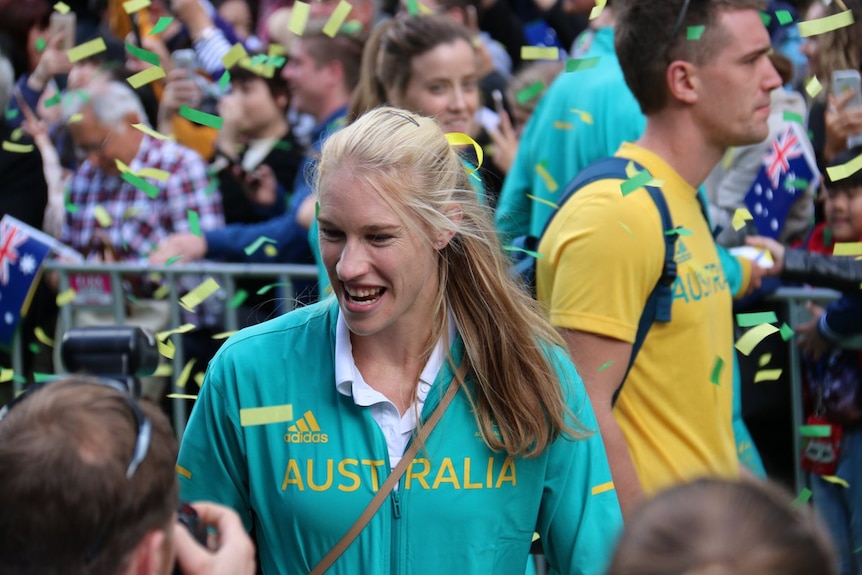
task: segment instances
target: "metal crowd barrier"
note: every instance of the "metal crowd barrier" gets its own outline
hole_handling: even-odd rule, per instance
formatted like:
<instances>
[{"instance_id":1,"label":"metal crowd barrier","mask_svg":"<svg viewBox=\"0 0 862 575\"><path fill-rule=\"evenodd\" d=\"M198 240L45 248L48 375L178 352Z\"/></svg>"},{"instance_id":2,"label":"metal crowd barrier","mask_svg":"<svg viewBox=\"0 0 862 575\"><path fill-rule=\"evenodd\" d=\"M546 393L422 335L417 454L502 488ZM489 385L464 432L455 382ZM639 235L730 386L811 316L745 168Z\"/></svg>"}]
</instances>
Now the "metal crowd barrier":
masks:
<instances>
[{"instance_id":1,"label":"metal crowd barrier","mask_svg":"<svg viewBox=\"0 0 862 575\"><path fill-rule=\"evenodd\" d=\"M165 266L152 266L129 263L69 263L53 261L46 263L46 272L57 271L59 282L58 294L66 292L70 286L70 274L86 273L110 276L112 297L110 306L78 305L74 303L61 306L58 321L63 326L72 327L73 308L110 310L119 325L125 324L127 295L123 291L122 276L148 276L152 274L160 274L169 289L164 299L170 303L169 322L165 329L175 329L182 324L182 310L177 302L182 294L177 284L178 277L193 275L203 279L211 277L219 284L224 301L231 301L236 294L236 279L241 278L273 278L279 289L279 299L285 302L294 302L293 280L317 280L317 268L312 265L274 264L251 264L200 262ZM183 393L176 383L185 361L182 338L177 337L172 340L175 346L170 393ZM176 433L181 439L186 423L186 399L172 399L172 412ZM12 346L12 366L15 373L23 373L23 354L20 329ZM239 328L238 310L224 305L224 331L233 331ZM13 387L16 394L21 391L21 383L16 380ZM63 366L55 364L55 372L62 373ZM283 311L292 309L292 304Z\"/></svg>"}]
</instances>

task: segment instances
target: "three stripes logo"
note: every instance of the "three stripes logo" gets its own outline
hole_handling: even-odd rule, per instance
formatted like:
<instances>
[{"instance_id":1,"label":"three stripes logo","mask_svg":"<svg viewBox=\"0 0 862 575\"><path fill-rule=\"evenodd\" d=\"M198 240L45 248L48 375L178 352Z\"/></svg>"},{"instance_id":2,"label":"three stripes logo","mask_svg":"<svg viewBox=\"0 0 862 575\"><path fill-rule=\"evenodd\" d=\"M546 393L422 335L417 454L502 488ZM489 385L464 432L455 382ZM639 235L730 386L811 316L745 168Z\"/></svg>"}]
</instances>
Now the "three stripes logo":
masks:
<instances>
[{"instance_id":1,"label":"three stripes logo","mask_svg":"<svg viewBox=\"0 0 862 575\"><path fill-rule=\"evenodd\" d=\"M313 414L310 410L305 412L301 418L293 425L289 426L284 436L285 443L292 443L296 444L307 443L328 443L328 435L322 432Z\"/></svg>"}]
</instances>

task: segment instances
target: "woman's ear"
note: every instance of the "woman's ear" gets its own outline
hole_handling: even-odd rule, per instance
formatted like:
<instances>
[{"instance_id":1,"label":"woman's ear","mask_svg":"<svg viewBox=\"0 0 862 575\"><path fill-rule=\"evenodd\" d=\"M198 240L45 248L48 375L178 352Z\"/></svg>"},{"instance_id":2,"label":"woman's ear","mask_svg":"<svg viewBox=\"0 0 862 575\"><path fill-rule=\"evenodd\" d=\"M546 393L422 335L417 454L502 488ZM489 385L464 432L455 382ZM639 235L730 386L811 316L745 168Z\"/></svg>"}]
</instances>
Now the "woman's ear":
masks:
<instances>
[{"instance_id":1,"label":"woman's ear","mask_svg":"<svg viewBox=\"0 0 862 575\"><path fill-rule=\"evenodd\" d=\"M446 217L454 224L448 229L437 233L434 239L434 244L436 249L440 250L446 247L455 235L463 218L463 213L459 205L454 205L446 211Z\"/></svg>"}]
</instances>

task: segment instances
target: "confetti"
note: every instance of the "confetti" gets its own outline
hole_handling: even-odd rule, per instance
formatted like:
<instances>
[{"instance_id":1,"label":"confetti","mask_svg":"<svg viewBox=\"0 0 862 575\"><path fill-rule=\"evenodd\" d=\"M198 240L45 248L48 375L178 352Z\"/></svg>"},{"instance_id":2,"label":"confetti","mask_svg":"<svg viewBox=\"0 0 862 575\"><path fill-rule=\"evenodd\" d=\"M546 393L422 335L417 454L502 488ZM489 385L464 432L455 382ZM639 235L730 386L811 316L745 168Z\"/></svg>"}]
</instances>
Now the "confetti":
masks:
<instances>
[{"instance_id":1,"label":"confetti","mask_svg":"<svg viewBox=\"0 0 862 575\"><path fill-rule=\"evenodd\" d=\"M776 13L776 17L780 25L785 25L789 24L793 22L793 17L789 11L785 10L777 10Z\"/></svg>"},{"instance_id":2,"label":"confetti","mask_svg":"<svg viewBox=\"0 0 862 575\"><path fill-rule=\"evenodd\" d=\"M806 503L811 499L812 495L811 490L807 488L803 488L797 497L793 500L792 505L802 505Z\"/></svg>"},{"instance_id":3,"label":"confetti","mask_svg":"<svg viewBox=\"0 0 862 575\"><path fill-rule=\"evenodd\" d=\"M47 336L47 335L41 327L36 327L34 330L34 334L38 341L44 345L50 347L54 347L54 340Z\"/></svg>"},{"instance_id":4,"label":"confetti","mask_svg":"<svg viewBox=\"0 0 862 575\"><path fill-rule=\"evenodd\" d=\"M596 495L616 489L613 481L611 481L592 487L591 494L595 496Z\"/></svg>"},{"instance_id":5,"label":"confetti","mask_svg":"<svg viewBox=\"0 0 862 575\"><path fill-rule=\"evenodd\" d=\"M785 323L783 323L780 330L780 334L783 340L787 341L792 338L795 332L790 326Z\"/></svg>"},{"instance_id":6,"label":"confetti","mask_svg":"<svg viewBox=\"0 0 862 575\"><path fill-rule=\"evenodd\" d=\"M160 192L159 187L130 172L126 172L121 174L122 179L136 188L142 191L152 199L156 199Z\"/></svg>"},{"instance_id":7,"label":"confetti","mask_svg":"<svg viewBox=\"0 0 862 575\"><path fill-rule=\"evenodd\" d=\"M558 60L560 53L558 47L528 46L521 46L521 60Z\"/></svg>"},{"instance_id":8,"label":"confetti","mask_svg":"<svg viewBox=\"0 0 862 575\"><path fill-rule=\"evenodd\" d=\"M740 327L751 327L763 324L777 323L778 320L775 312L756 312L752 313L740 313L736 315L737 323Z\"/></svg>"},{"instance_id":9,"label":"confetti","mask_svg":"<svg viewBox=\"0 0 862 575\"><path fill-rule=\"evenodd\" d=\"M151 4L151 0L130 0L123 2L122 6L126 14L132 14L150 6Z\"/></svg>"},{"instance_id":10,"label":"confetti","mask_svg":"<svg viewBox=\"0 0 862 575\"><path fill-rule=\"evenodd\" d=\"M738 208L735 212L732 221L732 226L734 230L738 231L745 227L747 221L753 220L753 216L747 208Z\"/></svg>"},{"instance_id":11,"label":"confetti","mask_svg":"<svg viewBox=\"0 0 862 575\"><path fill-rule=\"evenodd\" d=\"M203 282L180 299L179 304L188 311L193 311L202 302L220 289L219 284L213 278L209 278Z\"/></svg>"},{"instance_id":12,"label":"confetti","mask_svg":"<svg viewBox=\"0 0 862 575\"><path fill-rule=\"evenodd\" d=\"M240 289L231 300L228 304L230 308L234 309L240 306L247 298L249 294L246 290Z\"/></svg>"},{"instance_id":13,"label":"confetti","mask_svg":"<svg viewBox=\"0 0 862 575\"><path fill-rule=\"evenodd\" d=\"M148 84L165 77L165 72L160 66L154 66L143 70L127 78L127 82L135 89L139 88L144 85Z\"/></svg>"},{"instance_id":14,"label":"confetti","mask_svg":"<svg viewBox=\"0 0 862 575\"><path fill-rule=\"evenodd\" d=\"M627 232L633 237L635 237L635 235L629 226L621 221L616 222Z\"/></svg>"},{"instance_id":15,"label":"confetti","mask_svg":"<svg viewBox=\"0 0 862 575\"><path fill-rule=\"evenodd\" d=\"M692 231L682 226L678 226L671 230L666 231L664 235L676 235L681 237L684 236L689 236L694 235Z\"/></svg>"},{"instance_id":16,"label":"confetti","mask_svg":"<svg viewBox=\"0 0 862 575\"><path fill-rule=\"evenodd\" d=\"M722 165L724 169L728 169L731 167L732 163L737 151L737 147L728 148L722 161Z\"/></svg>"},{"instance_id":17,"label":"confetti","mask_svg":"<svg viewBox=\"0 0 862 575\"><path fill-rule=\"evenodd\" d=\"M87 42L82 43L66 51L68 57L71 63L74 63L99 53L104 52L107 48L103 38L99 37Z\"/></svg>"},{"instance_id":18,"label":"confetti","mask_svg":"<svg viewBox=\"0 0 862 575\"><path fill-rule=\"evenodd\" d=\"M506 251L518 252L523 253L535 258L543 258L544 256L538 252L519 247L510 245L504 247L505 252Z\"/></svg>"},{"instance_id":19,"label":"confetti","mask_svg":"<svg viewBox=\"0 0 862 575\"><path fill-rule=\"evenodd\" d=\"M806 21L802 21L797 24L799 35L804 38L833 31L854 24L853 14L851 10L846 10L836 14L822 18Z\"/></svg>"},{"instance_id":20,"label":"confetti","mask_svg":"<svg viewBox=\"0 0 862 575\"><path fill-rule=\"evenodd\" d=\"M221 76L218 81L218 86L222 92L226 91L229 84L231 80L231 76L229 71L225 70Z\"/></svg>"},{"instance_id":21,"label":"confetti","mask_svg":"<svg viewBox=\"0 0 862 575\"><path fill-rule=\"evenodd\" d=\"M801 124L799 125L804 125L805 122L803 116L797 113L790 111L785 111L783 115L784 121L789 122L795 122Z\"/></svg>"},{"instance_id":22,"label":"confetti","mask_svg":"<svg viewBox=\"0 0 862 575\"><path fill-rule=\"evenodd\" d=\"M770 353L765 353L759 358L758 363L759 367L764 367L770 362L772 358L772 354Z\"/></svg>"},{"instance_id":23,"label":"confetti","mask_svg":"<svg viewBox=\"0 0 862 575\"><path fill-rule=\"evenodd\" d=\"M712 384L716 385L720 385L720 379L721 373L725 363L721 357L716 357L716 361L712 371L710 380Z\"/></svg>"},{"instance_id":24,"label":"confetti","mask_svg":"<svg viewBox=\"0 0 862 575\"><path fill-rule=\"evenodd\" d=\"M161 182L164 182L168 180L170 176L170 172L163 170L151 167L145 167L140 170L136 173L140 177L144 177L154 179Z\"/></svg>"},{"instance_id":25,"label":"confetti","mask_svg":"<svg viewBox=\"0 0 862 575\"><path fill-rule=\"evenodd\" d=\"M813 76L806 82L805 86L805 90L809 97L813 99L814 98L821 93L823 88L822 85L816 76Z\"/></svg>"},{"instance_id":26,"label":"confetti","mask_svg":"<svg viewBox=\"0 0 862 575\"><path fill-rule=\"evenodd\" d=\"M170 399L181 399L196 400L198 396L197 395L187 394L173 393L165 396Z\"/></svg>"},{"instance_id":27,"label":"confetti","mask_svg":"<svg viewBox=\"0 0 862 575\"><path fill-rule=\"evenodd\" d=\"M0 383L5 383L13 380L14 374L14 370L7 368L2 368L0 371Z\"/></svg>"},{"instance_id":28,"label":"confetti","mask_svg":"<svg viewBox=\"0 0 862 575\"><path fill-rule=\"evenodd\" d=\"M158 55L150 51L127 42L125 45L127 52L131 55L154 66L160 66L160 59Z\"/></svg>"},{"instance_id":29,"label":"confetti","mask_svg":"<svg viewBox=\"0 0 862 575\"><path fill-rule=\"evenodd\" d=\"M36 51L40 53L44 51L46 47L47 43L45 39L40 37L36 39L35 44Z\"/></svg>"},{"instance_id":30,"label":"confetti","mask_svg":"<svg viewBox=\"0 0 862 575\"><path fill-rule=\"evenodd\" d=\"M236 63L245 58L248 58L248 54L245 49L242 43L238 42L230 48L230 49L222 58L222 62L226 70L233 67Z\"/></svg>"},{"instance_id":31,"label":"confetti","mask_svg":"<svg viewBox=\"0 0 862 575\"><path fill-rule=\"evenodd\" d=\"M696 41L701 39L705 30L705 25L699 25L697 26L691 26L687 27L686 34L686 39L690 41Z\"/></svg>"},{"instance_id":32,"label":"confetti","mask_svg":"<svg viewBox=\"0 0 862 575\"><path fill-rule=\"evenodd\" d=\"M161 16L152 29L147 35L157 35L165 31L170 25L174 21L174 17L166 16Z\"/></svg>"},{"instance_id":33,"label":"confetti","mask_svg":"<svg viewBox=\"0 0 862 575\"><path fill-rule=\"evenodd\" d=\"M516 95L516 101L520 104L524 104L528 102L541 94L545 88L545 83L540 80L532 83L525 88L519 91Z\"/></svg>"},{"instance_id":34,"label":"confetti","mask_svg":"<svg viewBox=\"0 0 862 575\"><path fill-rule=\"evenodd\" d=\"M589 20L593 20L599 17L605 8L608 0L596 0L596 5L592 8L589 16Z\"/></svg>"},{"instance_id":35,"label":"confetti","mask_svg":"<svg viewBox=\"0 0 862 575\"><path fill-rule=\"evenodd\" d=\"M770 324L764 323L752 328L736 341L735 348L748 357L753 350L762 340L770 335L779 331L776 327Z\"/></svg>"},{"instance_id":36,"label":"confetti","mask_svg":"<svg viewBox=\"0 0 862 575\"><path fill-rule=\"evenodd\" d=\"M800 435L804 437L821 438L827 438L831 436L831 425L804 425L799 427Z\"/></svg>"},{"instance_id":37,"label":"confetti","mask_svg":"<svg viewBox=\"0 0 862 575\"><path fill-rule=\"evenodd\" d=\"M4 114L6 119L9 120L13 120L15 119L19 116L20 112L17 108L7 108Z\"/></svg>"},{"instance_id":38,"label":"confetti","mask_svg":"<svg viewBox=\"0 0 862 575\"><path fill-rule=\"evenodd\" d=\"M113 223L113 219L105 208L101 205L96 205L93 211L93 215L101 227L106 228L110 227Z\"/></svg>"},{"instance_id":39,"label":"confetti","mask_svg":"<svg viewBox=\"0 0 862 575\"><path fill-rule=\"evenodd\" d=\"M167 363L163 363L158 366L156 370L152 375L155 377L168 377L172 376L173 372L173 368L171 364Z\"/></svg>"},{"instance_id":40,"label":"confetti","mask_svg":"<svg viewBox=\"0 0 862 575\"><path fill-rule=\"evenodd\" d=\"M157 340L157 347L160 354L169 359L173 359L175 354L175 345L170 341L165 341Z\"/></svg>"},{"instance_id":41,"label":"confetti","mask_svg":"<svg viewBox=\"0 0 862 575\"><path fill-rule=\"evenodd\" d=\"M603 371L609 367L614 363L613 360L609 360L600 366L598 370L599 372Z\"/></svg>"},{"instance_id":42,"label":"confetti","mask_svg":"<svg viewBox=\"0 0 862 575\"><path fill-rule=\"evenodd\" d=\"M180 389L185 389L185 387L191 374L192 368L197 360L193 358L186 363L176 381L176 387Z\"/></svg>"},{"instance_id":43,"label":"confetti","mask_svg":"<svg viewBox=\"0 0 862 575\"><path fill-rule=\"evenodd\" d=\"M67 14L69 13L71 9L68 5L63 2L57 2L57 3L53 5L54 10L62 14Z\"/></svg>"},{"instance_id":44,"label":"confetti","mask_svg":"<svg viewBox=\"0 0 862 575\"><path fill-rule=\"evenodd\" d=\"M754 383L760 383L766 381L775 381L779 379L782 373L782 369L774 369L770 370L760 370L755 373Z\"/></svg>"},{"instance_id":45,"label":"confetti","mask_svg":"<svg viewBox=\"0 0 862 575\"><path fill-rule=\"evenodd\" d=\"M850 487L849 483L845 480L839 477L832 475L825 475L820 477L826 481L834 484L839 485L845 488L849 488Z\"/></svg>"},{"instance_id":46,"label":"confetti","mask_svg":"<svg viewBox=\"0 0 862 575\"><path fill-rule=\"evenodd\" d=\"M830 179L834 182L849 177L861 169L862 169L862 153L853 159L844 164L837 166L827 167L826 170Z\"/></svg>"},{"instance_id":47,"label":"confetti","mask_svg":"<svg viewBox=\"0 0 862 575\"><path fill-rule=\"evenodd\" d=\"M278 255L278 251L275 247L275 246L268 244L264 246L264 252L266 256L270 257L274 257Z\"/></svg>"},{"instance_id":48,"label":"confetti","mask_svg":"<svg viewBox=\"0 0 862 575\"><path fill-rule=\"evenodd\" d=\"M170 258L167 259L165 263L166 266L169 266L175 263L184 257L183 255L177 255L179 256L174 256Z\"/></svg>"},{"instance_id":49,"label":"confetti","mask_svg":"<svg viewBox=\"0 0 862 575\"><path fill-rule=\"evenodd\" d=\"M809 181L799 178L795 178L790 180L786 183L786 187L799 190L803 190L807 189L809 185Z\"/></svg>"},{"instance_id":50,"label":"confetti","mask_svg":"<svg viewBox=\"0 0 862 575\"><path fill-rule=\"evenodd\" d=\"M841 242L835 244L833 250L833 256L858 256L862 255L862 243L858 242Z\"/></svg>"},{"instance_id":51,"label":"confetti","mask_svg":"<svg viewBox=\"0 0 862 575\"><path fill-rule=\"evenodd\" d=\"M559 188L558 184L554 179L552 175L548 172L544 165L540 164L537 164L535 170L543 180L548 189L549 192L552 193L556 192Z\"/></svg>"},{"instance_id":52,"label":"confetti","mask_svg":"<svg viewBox=\"0 0 862 575\"><path fill-rule=\"evenodd\" d=\"M526 197L531 200L544 204L554 209L559 209L558 204L546 199L541 198L528 194L527 193Z\"/></svg>"},{"instance_id":53,"label":"confetti","mask_svg":"<svg viewBox=\"0 0 862 575\"><path fill-rule=\"evenodd\" d=\"M566 130L572 130L574 127L574 125L568 122L556 121L552 124L555 129Z\"/></svg>"},{"instance_id":54,"label":"confetti","mask_svg":"<svg viewBox=\"0 0 862 575\"><path fill-rule=\"evenodd\" d=\"M259 236L255 241L244 248L244 253L248 256L252 255L266 243L270 243L272 244L276 243L276 240L265 236Z\"/></svg>"},{"instance_id":55,"label":"confetti","mask_svg":"<svg viewBox=\"0 0 862 575\"><path fill-rule=\"evenodd\" d=\"M240 423L242 427L254 426L293 421L293 408L291 404L275 406L254 408L244 408L240 409Z\"/></svg>"},{"instance_id":56,"label":"confetti","mask_svg":"<svg viewBox=\"0 0 862 575\"><path fill-rule=\"evenodd\" d=\"M189 225L189 231L196 236L201 237L202 233L200 228L199 215L197 211L191 210L187 210L187 214Z\"/></svg>"},{"instance_id":57,"label":"confetti","mask_svg":"<svg viewBox=\"0 0 862 575\"><path fill-rule=\"evenodd\" d=\"M457 132L452 132L445 134L445 136L450 146L467 145L472 145L476 154L477 160L477 164L475 168L469 171L472 173L477 171L482 166L483 160L483 152L482 148L473 138L466 134Z\"/></svg>"},{"instance_id":58,"label":"confetti","mask_svg":"<svg viewBox=\"0 0 862 575\"><path fill-rule=\"evenodd\" d=\"M179 115L192 122L219 130L222 128L223 123L223 119L219 116L200 111L182 104L179 110Z\"/></svg>"},{"instance_id":59,"label":"confetti","mask_svg":"<svg viewBox=\"0 0 862 575\"><path fill-rule=\"evenodd\" d=\"M137 124L132 124L132 127L152 137L157 139L162 140L174 139L173 136L168 136L154 130L147 125L139 123L135 123Z\"/></svg>"},{"instance_id":60,"label":"confetti","mask_svg":"<svg viewBox=\"0 0 862 575\"><path fill-rule=\"evenodd\" d=\"M334 37L340 29L352 9L352 5L345 0L341 0L333 12L324 26L321 32L330 37Z\"/></svg>"},{"instance_id":61,"label":"confetti","mask_svg":"<svg viewBox=\"0 0 862 575\"><path fill-rule=\"evenodd\" d=\"M153 292L153 298L157 300L161 300L165 298L169 295L170 291L170 286L166 285L162 285Z\"/></svg>"},{"instance_id":62,"label":"confetti","mask_svg":"<svg viewBox=\"0 0 862 575\"><path fill-rule=\"evenodd\" d=\"M567 72L575 72L587 70L596 67L601 57L591 57L589 58L571 59L567 59L565 70Z\"/></svg>"},{"instance_id":63,"label":"confetti","mask_svg":"<svg viewBox=\"0 0 862 575\"><path fill-rule=\"evenodd\" d=\"M190 471L176 463L175 468L176 472L181 475L187 478L187 479L191 479L192 478L192 474Z\"/></svg>"},{"instance_id":64,"label":"confetti","mask_svg":"<svg viewBox=\"0 0 862 575\"><path fill-rule=\"evenodd\" d=\"M58 104L62 101L62 95L59 91L53 96L44 101L45 108L50 108Z\"/></svg>"},{"instance_id":65,"label":"confetti","mask_svg":"<svg viewBox=\"0 0 862 575\"><path fill-rule=\"evenodd\" d=\"M34 150L34 146L29 144L19 144L12 142L4 140L2 143L2 149L9 152L14 153L29 153Z\"/></svg>"},{"instance_id":66,"label":"confetti","mask_svg":"<svg viewBox=\"0 0 862 575\"><path fill-rule=\"evenodd\" d=\"M197 327L191 323L186 323L176 328L159 332L156 333L157 340L164 341L169 337L174 334L182 334L187 333L194 330Z\"/></svg>"},{"instance_id":67,"label":"confetti","mask_svg":"<svg viewBox=\"0 0 862 575\"><path fill-rule=\"evenodd\" d=\"M237 330L233 330L231 331L227 331L215 334L211 336L211 339L216 340L220 340L229 338L233 334L237 333Z\"/></svg>"},{"instance_id":68,"label":"confetti","mask_svg":"<svg viewBox=\"0 0 862 575\"><path fill-rule=\"evenodd\" d=\"M620 184L620 189L623 196L625 196L641 188L649 183L652 178L651 174L646 170L642 170L634 176L625 181Z\"/></svg>"},{"instance_id":69,"label":"confetti","mask_svg":"<svg viewBox=\"0 0 862 575\"><path fill-rule=\"evenodd\" d=\"M261 288L257 290L256 295L264 295L274 288L279 287L287 287L293 284L289 282L285 283L274 283L266 285Z\"/></svg>"},{"instance_id":70,"label":"confetti","mask_svg":"<svg viewBox=\"0 0 862 575\"><path fill-rule=\"evenodd\" d=\"M301 1L294 2L288 25L288 30L298 36L303 36L309 16L310 8L310 4ZM415 4L416 0L411 0Z\"/></svg>"},{"instance_id":71,"label":"confetti","mask_svg":"<svg viewBox=\"0 0 862 575\"><path fill-rule=\"evenodd\" d=\"M75 298L77 294L74 288L69 288L64 291L59 293L56 297L56 304L58 307L62 307L72 302Z\"/></svg>"}]
</instances>

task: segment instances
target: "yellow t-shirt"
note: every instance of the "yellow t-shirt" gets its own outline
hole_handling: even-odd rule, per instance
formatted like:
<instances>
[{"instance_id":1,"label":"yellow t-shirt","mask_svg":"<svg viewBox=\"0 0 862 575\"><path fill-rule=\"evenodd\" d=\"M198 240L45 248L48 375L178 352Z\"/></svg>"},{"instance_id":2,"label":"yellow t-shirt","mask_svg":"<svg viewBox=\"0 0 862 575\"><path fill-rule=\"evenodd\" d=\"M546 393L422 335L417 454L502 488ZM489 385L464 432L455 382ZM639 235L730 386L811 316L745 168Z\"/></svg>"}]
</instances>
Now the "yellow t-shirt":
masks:
<instances>
[{"instance_id":1,"label":"yellow t-shirt","mask_svg":"<svg viewBox=\"0 0 862 575\"><path fill-rule=\"evenodd\" d=\"M659 180L674 224L689 230L675 241L678 276L673 287L672 322L653 323L615 405L614 414L626 438L638 476L646 494L702 475L737 476L739 471L732 428L732 298L709 227L702 214L696 191L657 155L633 144L624 144L616 154L639 163ZM648 192L643 187L623 197L620 186L623 180L602 180L586 186L565 203L545 234L538 250L544 257L537 259L537 294L555 326L597 334L633 343L643 306L661 274L665 250L660 214ZM719 357L725 363L716 384L711 378ZM580 373L586 381L590 374Z\"/></svg>"}]
</instances>

